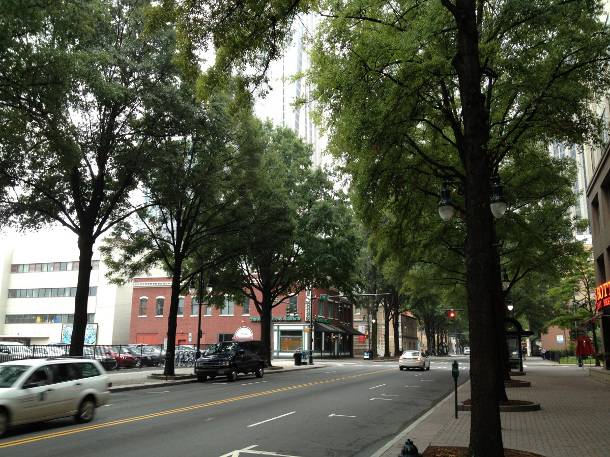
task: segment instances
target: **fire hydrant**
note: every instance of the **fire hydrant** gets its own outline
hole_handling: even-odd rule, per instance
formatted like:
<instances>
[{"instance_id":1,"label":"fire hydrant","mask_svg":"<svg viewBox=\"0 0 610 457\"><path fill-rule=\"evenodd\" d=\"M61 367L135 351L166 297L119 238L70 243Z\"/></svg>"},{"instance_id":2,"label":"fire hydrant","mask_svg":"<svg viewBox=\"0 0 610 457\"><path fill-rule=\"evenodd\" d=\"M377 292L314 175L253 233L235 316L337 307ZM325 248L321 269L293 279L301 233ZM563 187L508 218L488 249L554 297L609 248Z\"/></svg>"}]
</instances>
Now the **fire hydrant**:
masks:
<instances>
[{"instance_id":1,"label":"fire hydrant","mask_svg":"<svg viewBox=\"0 0 610 457\"><path fill-rule=\"evenodd\" d=\"M407 439L400 455L399 453L398 457L423 457L418 452L417 448L410 439Z\"/></svg>"}]
</instances>

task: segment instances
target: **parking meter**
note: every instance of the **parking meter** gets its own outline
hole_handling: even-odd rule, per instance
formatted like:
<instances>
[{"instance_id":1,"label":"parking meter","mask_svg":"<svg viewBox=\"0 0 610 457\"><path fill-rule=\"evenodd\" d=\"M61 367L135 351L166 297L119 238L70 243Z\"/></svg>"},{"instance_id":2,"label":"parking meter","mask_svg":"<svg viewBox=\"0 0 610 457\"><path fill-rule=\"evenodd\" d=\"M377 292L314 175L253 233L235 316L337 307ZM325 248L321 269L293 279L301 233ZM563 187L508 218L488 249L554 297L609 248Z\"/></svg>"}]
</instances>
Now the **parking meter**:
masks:
<instances>
[{"instance_id":1,"label":"parking meter","mask_svg":"<svg viewBox=\"0 0 610 457\"><path fill-rule=\"evenodd\" d=\"M455 401L455 414L456 420L458 417L458 409L457 388L457 380L459 376L458 362L453 360L452 365L452 375L454 379Z\"/></svg>"}]
</instances>

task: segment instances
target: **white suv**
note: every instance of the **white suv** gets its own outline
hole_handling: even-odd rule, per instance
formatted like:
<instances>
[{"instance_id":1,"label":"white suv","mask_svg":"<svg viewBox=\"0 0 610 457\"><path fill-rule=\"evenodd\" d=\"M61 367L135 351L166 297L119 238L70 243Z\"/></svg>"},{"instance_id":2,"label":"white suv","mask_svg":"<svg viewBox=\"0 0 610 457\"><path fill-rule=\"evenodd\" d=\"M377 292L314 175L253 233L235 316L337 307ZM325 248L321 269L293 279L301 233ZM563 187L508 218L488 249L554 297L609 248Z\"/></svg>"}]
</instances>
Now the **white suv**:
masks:
<instances>
[{"instance_id":1,"label":"white suv","mask_svg":"<svg viewBox=\"0 0 610 457\"><path fill-rule=\"evenodd\" d=\"M107 404L110 395L109 388L111 384L105 370L97 360L64 357L64 358L31 359L17 360L0 363L0 437L11 426L71 416L82 423L91 421L95 414L95 408Z\"/></svg>"}]
</instances>

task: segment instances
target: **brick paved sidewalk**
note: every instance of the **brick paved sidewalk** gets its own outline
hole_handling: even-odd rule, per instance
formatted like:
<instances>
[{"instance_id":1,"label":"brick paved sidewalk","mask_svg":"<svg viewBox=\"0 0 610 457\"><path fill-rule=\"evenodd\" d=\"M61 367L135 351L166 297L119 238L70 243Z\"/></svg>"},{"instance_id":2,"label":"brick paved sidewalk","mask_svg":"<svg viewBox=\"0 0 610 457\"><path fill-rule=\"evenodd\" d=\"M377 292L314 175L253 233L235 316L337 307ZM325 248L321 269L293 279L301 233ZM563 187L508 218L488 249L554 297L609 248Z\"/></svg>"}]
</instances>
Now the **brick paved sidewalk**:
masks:
<instances>
[{"instance_id":1,"label":"brick paved sidewalk","mask_svg":"<svg viewBox=\"0 0 610 457\"><path fill-rule=\"evenodd\" d=\"M551 457L599 457L610 455L607 434L607 422L610 417L610 385L589 378L589 368L580 368L568 365L560 365L535 359L526 361L524 369L527 375L517 379L530 381L532 387L507 388L507 394L510 400L525 400L541 404L541 411L501 413L503 443L505 448L524 450ZM468 446L470 430L470 412L460 411L456 420L453 394L427 413L379 451L372 457L395 457L400 454L405 441L410 438L422 454L429 445ZM470 385L468 381L458 389L458 399L460 403L470 397Z\"/></svg>"}]
</instances>

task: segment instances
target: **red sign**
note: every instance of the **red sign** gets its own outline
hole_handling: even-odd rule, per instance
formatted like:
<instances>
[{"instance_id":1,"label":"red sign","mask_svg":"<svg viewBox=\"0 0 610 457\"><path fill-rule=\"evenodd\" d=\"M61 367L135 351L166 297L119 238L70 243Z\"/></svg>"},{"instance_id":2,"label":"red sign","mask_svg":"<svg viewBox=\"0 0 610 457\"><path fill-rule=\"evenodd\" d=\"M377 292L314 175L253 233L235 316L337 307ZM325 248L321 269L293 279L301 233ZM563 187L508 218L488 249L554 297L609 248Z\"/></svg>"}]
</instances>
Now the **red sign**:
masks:
<instances>
[{"instance_id":1,"label":"red sign","mask_svg":"<svg viewBox=\"0 0 610 457\"><path fill-rule=\"evenodd\" d=\"M361 343L365 343L366 341L366 336L364 335L359 335L358 338L358 342Z\"/></svg>"},{"instance_id":2,"label":"red sign","mask_svg":"<svg viewBox=\"0 0 610 457\"><path fill-rule=\"evenodd\" d=\"M596 297L596 307L599 312L603 307L610 306L610 281L609 281L599 286L595 289Z\"/></svg>"}]
</instances>

